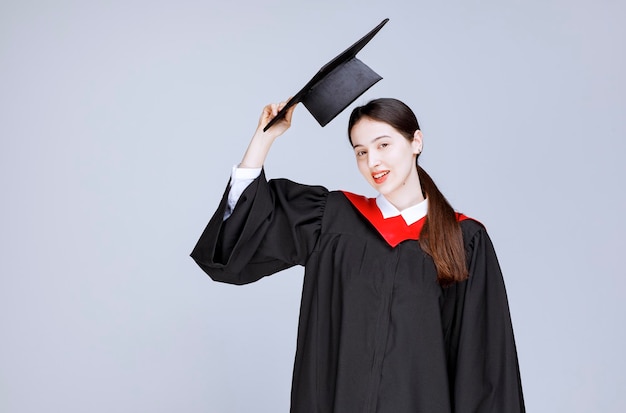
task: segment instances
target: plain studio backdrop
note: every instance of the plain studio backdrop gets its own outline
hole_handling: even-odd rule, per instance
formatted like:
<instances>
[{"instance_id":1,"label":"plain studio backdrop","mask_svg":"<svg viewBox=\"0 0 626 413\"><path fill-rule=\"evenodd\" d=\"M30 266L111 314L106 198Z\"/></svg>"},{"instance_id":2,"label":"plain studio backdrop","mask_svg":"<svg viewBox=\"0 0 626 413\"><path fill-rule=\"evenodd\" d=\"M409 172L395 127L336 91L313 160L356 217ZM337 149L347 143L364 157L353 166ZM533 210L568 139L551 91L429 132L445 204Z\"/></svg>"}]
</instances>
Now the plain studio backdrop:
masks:
<instances>
[{"instance_id":1,"label":"plain studio backdrop","mask_svg":"<svg viewBox=\"0 0 626 413\"><path fill-rule=\"evenodd\" d=\"M416 111L426 138L422 163L457 209L484 222L493 239L506 280L527 406L530 412L626 412L624 268L626 115L626 4L618 0L430 1L136 1L3 1L0 5L0 412L287 412L303 269L297 267L243 288L212 282L188 256L222 196L232 165L239 162L264 104L291 96L324 64L388 16L391 20L358 56L385 78L354 103L360 105L375 97L399 97ZM353 105L325 128L321 128L301 105L296 110L291 130L277 141L266 164L267 175L374 195L358 172L346 135L347 118Z\"/></svg>"}]
</instances>

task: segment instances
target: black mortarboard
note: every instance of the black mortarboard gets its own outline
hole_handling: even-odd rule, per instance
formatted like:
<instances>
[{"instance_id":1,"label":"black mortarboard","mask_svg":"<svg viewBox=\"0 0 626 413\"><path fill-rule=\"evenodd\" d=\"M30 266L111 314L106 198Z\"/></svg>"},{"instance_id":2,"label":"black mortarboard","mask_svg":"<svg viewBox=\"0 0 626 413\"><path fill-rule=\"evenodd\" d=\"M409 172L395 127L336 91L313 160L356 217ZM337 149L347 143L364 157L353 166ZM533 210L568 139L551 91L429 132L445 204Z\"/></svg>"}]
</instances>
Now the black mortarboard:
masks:
<instances>
[{"instance_id":1,"label":"black mortarboard","mask_svg":"<svg viewBox=\"0 0 626 413\"><path fill-rule=\"evenodd\" d=\"M366 45L389 20L388 17L354 44L321 68L307 84L289 100L282 110L265 126L264 131L270 128L275 122L284 117L287 109L301 101L322 127L326 125L355 100L377 82L383 78L357 58L356 54Z\"/></svg>"}]
</instances>

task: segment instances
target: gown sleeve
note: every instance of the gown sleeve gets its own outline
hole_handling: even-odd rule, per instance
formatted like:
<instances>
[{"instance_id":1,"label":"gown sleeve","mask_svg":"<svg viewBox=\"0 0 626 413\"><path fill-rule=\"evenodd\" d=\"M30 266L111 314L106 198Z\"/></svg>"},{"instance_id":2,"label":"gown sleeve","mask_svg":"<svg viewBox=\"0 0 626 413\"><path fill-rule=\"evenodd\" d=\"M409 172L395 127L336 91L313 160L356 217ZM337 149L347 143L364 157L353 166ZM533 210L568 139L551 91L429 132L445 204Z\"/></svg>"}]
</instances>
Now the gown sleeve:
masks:
<instances>
[{"instance_id":1,"label":"gown sleeve","mask_svg":"<svg viewBox=\"0 0 626 413\"><path fill-rule=\"evenodd\" d=\"M466 248L469 261L469 278L465 281L449 288L447 300L454 300L453 320L448 344L450 383L455 413L512 413L525 412L517 355L504 282L492 243L485 229L481 225L466 242Z\"/></svg>"},{"instance_id":2,"label":"gown sleeve","mask_svg":"<svg viewBox=\"0 0 626 413\"><path fill-rule=\"evenodd\" d=\"M301 185L285 179L267 181L263 170L260 175L246 188L239 199L231 216L227 220L223 219L228 200L228 188L218 208L205 229L190 256L213 280L234 284L246 284L295 265L304 265L316 244L321 228L321 221L328 192L324 187Z\"/></svg>"}]
</instances>

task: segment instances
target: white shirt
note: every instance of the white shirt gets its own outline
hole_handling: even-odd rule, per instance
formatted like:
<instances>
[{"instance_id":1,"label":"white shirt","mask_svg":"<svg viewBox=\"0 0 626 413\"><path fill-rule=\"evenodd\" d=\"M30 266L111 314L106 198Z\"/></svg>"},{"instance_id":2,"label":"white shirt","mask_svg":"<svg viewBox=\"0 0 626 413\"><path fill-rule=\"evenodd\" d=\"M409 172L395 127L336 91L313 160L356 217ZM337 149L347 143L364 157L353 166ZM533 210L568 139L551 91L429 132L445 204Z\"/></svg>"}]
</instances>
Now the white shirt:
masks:
<instances>
[{"instance_id":1,"label":"white shirt","mask_svg":"<svg viewBox=\"0 0 626 413\"><path fill-rule=\"evenodd\" d=\"M376 198L376 203L382 214L385 219L401 215L407 225L410 225L418 221L427 215L428 207L428 199L425 199L419 203L400 211L380 193Z\"/></svg>"},{"instance_id":2,"label":"white shirt","mask_svg":"<svg viewBox=\"0 0 626 413\"><path fill-rule=\"evenodd\" d=\"M260 175L262 168L239 168L238 165L233 165L231 173L230 190L228 196L227 206L224 212L223 220L226 220L232 213L241 195L248 186Z\"/></svg>"}]
</instances>

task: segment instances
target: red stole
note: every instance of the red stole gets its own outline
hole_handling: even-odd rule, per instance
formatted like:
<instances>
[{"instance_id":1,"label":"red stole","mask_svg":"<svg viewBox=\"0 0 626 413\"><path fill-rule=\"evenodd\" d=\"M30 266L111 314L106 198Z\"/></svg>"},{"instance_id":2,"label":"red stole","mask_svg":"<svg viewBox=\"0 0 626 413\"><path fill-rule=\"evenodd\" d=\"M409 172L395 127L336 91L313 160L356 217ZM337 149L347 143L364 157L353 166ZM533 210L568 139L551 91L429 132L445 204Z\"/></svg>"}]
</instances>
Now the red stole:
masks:
<instances>
[{"instance_id":1,"label":"red stole","mask_svg":"<svg viewBox=\"0 0 626 413\"><path fill-rule=\"evenodd\" d=\"M390 246L394 247L406 240L418 240L421 231L426 220L426 216L408 226L401 215L387 218L383 217L382 213L378 207L375 198L367 198L363 196L344 191L342 191L346 197L353 205L374 227ZM457 213L457 220L460 221L467 219L465 215Z\"/></svg>"}]
</instances>

